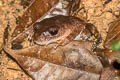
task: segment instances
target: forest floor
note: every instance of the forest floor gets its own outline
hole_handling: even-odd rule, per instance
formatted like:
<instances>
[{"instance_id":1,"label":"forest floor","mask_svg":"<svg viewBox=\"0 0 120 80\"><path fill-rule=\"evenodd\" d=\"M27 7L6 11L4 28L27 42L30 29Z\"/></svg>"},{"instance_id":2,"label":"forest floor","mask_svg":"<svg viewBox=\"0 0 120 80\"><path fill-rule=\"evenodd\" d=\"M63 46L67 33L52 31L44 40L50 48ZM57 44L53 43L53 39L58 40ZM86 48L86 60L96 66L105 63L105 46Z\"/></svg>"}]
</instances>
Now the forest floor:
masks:
<instances>
[{"instance_id":1,"label":"forest floor","mask_svg":"<svg viewBox=\"0 0 120 80\"><path fill-rule=\"evenodd\" d=\"M78 12L80 13L75 16L80 17L90 23L94 24L97 28L101 35L103 40L104 41L107 35L107 30L108 32L109 27L113 21L114 21L119 17L120 13L120 0L81 0L80 6L81 10ZM2 48L3 44L3 39L4 29L8 26L12 27L10 28L15 28L17 22L20 16L22 16L22 15L29 4L30 4L31 0L0 0L0 48ZM24 73L24 72L9 55L6 54L2 51L0 54L0 80L32 80L29 76Z\"/></svg>"}]
</instances>

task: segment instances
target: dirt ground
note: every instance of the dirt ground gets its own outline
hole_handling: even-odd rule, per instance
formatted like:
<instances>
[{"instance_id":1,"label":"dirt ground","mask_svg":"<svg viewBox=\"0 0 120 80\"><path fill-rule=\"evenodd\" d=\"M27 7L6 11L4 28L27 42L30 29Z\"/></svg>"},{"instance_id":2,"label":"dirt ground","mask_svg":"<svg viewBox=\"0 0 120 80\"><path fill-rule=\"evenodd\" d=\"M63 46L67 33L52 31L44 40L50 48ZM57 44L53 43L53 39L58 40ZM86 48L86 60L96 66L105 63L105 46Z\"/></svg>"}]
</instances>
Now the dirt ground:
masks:
<instances>
[{"instance_id":1,"label":"dirt ground","mask_svg":"<svg viewBox=\"0 0 120 80\"><path fill-rule=\"evenodd\" d=\"M119 16L120 12L120 0L81 0L80 7L81 8L79 12L79 13L75 16L80 17L90 23L94 24L97 28L101 35L103 40L104 41L106 37L108 29L112 22L116 20ZM0 49L3 45L2 46L3 41L3 37L4 29L8 26L12 27L10 28L13 29L17 24L17 22L22 14L23 14L25 10L31 1L32 0L0 0ZM0 80L33 80L28 76L24 73L24 72L9 55L6 54L2 51L0 54ZM118 78L117 80L119 80Z\"/></svg>"}]
</instances>

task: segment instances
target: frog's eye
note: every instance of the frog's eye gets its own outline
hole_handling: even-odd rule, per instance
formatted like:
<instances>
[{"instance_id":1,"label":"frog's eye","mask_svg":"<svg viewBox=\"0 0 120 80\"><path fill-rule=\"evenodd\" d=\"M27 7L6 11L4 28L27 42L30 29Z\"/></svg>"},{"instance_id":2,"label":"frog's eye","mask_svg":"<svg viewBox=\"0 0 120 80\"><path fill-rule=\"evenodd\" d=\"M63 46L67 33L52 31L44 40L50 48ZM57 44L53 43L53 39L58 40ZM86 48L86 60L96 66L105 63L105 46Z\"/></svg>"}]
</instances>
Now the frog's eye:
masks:
<instances>
[{"instance_id":1,"label":"frog's eye","mask_svg":"<svg viewBox=\"0 0 120 80\"><path fill-rule=\"evenodd\" d=\"M51 28L47 31L52 35L50 36L54 36L57 35L58 31L58 28L54 27Z\"/></svg>"},{"instance_id":2,"label":"frog's eye","mask_svg":"<svg viewBox=\"0 0 120 80\"><path fill-rule=\"evenodd\" d=\"M36 22L33 26L34 33L38 35L37 36L43 35L46 36L54 36L58 34L58 31L59 29L57 25L49 25L45 26L40 23L41 22Z\"/></svg>"},{"instance_id":3,"label":"frog's eye","mask_svg":"<svg viewBox=\"0 0 120 80\"><path fill-rule=\"evenodd\" d=\"M42 27L44 28L37 29L37 31L33 30L35 31L33 37L34 41L39 44L41 44L47 41L49 41L55 39L60 35L59 33L60 29L59 31L60 27L56 25L49 25L51 26L48 25L46 26ZM35 30L37 27L36 25L36 27Z\"/></svg>"}]
</instances>

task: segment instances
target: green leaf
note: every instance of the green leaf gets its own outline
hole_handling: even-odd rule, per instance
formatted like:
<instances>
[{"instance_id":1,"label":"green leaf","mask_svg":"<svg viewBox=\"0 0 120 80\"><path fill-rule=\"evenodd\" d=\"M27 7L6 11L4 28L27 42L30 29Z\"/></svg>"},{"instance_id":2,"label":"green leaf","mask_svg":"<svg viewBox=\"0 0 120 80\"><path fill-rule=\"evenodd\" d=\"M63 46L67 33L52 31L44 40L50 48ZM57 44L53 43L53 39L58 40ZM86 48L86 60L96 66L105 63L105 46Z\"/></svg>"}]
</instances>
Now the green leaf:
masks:
<instances>
[{"instance_id":1,"label":"green leaf","mask_svg":"<svg viewBox=\"0 0 120 80\"><path fill-rule=\"evenodd\" d=\"M112 49L113 51L117 51L120 50L120 41L116 41L112 43Z\"/></svg>"}]
</instances>

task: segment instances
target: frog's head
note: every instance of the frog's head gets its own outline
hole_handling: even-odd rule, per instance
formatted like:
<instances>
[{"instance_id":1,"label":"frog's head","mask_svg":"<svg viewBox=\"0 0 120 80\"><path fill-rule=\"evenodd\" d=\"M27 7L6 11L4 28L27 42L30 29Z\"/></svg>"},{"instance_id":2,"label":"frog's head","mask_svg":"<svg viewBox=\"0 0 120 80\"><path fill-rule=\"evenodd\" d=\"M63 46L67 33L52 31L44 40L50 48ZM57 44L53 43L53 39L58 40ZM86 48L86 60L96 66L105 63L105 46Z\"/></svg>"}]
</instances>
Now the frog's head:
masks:
<instances>
[{"instance_id":1,"label":"frog's head","mask_svg":"<svg viewBox=\"0 0 120 80\"><path fill-rule=\"evenodd\" d=\"M78 27L81 27L77 25L75 25L74 21L79 22L79 19L74 17L64 16L58 15L60 16L50 17L52 18L47 18L43 20L40 22L35 23L33 26L34 32L33 39L36 44L43 45L47 45L52 43L56 43L61 44L61 43L63 44L67 42L69 42L69 40L72 40L76 35L77 33L78 35L79 31Z\"/></svg>"}]
</instances>

